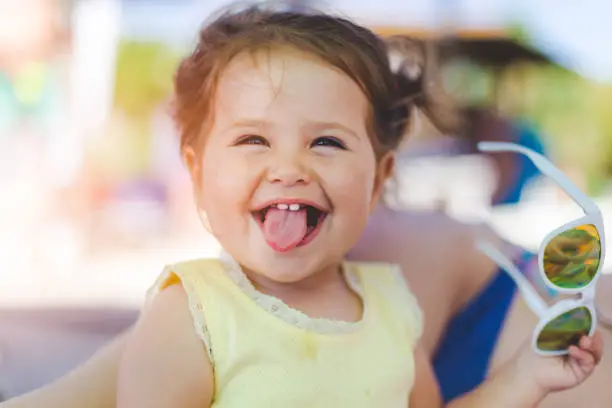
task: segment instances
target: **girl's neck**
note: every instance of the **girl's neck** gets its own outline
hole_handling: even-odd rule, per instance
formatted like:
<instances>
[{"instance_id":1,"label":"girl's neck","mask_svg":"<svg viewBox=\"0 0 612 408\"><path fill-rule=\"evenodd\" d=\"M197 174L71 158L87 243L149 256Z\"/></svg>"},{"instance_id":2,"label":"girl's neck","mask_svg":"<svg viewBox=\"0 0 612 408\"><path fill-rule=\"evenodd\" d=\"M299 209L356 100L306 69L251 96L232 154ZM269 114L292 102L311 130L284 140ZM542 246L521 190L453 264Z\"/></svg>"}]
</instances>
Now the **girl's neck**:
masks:
<instances>
[{"instance_id":1,"label":"girl's neck","mask_svg":"<svg viewBox=\"0 0 612 408\"><path fill-rule=\"evenodd\" d=\"M224 263L234 271L239 272L250 284L256 292L278 299L285 305L302 313L311 318L319 318L349 322L357 322L363 318L364 305L361 296L348 280L353 276L343 269L342 262L336 262L318 272L296 282L286 283L275 281L262 275L239 266L233 259L222 256Z\"/></svg>"},{"instance_id":2,"label":"girl's neck","mask_svg":"<svg viewBox=\"0 0 612 408\"><path fill-rule=\"evenodd\" d=\"M318 272L298 281L288 283L275 281L255 272L243 268L243 271L254 287L259 291L266 294L277 296L282 293L291 296L307 295L331 289L336 289L340 285L346 285L342 270L342 264L335 264L325 268Z\"/></svg>"}]
</instances>

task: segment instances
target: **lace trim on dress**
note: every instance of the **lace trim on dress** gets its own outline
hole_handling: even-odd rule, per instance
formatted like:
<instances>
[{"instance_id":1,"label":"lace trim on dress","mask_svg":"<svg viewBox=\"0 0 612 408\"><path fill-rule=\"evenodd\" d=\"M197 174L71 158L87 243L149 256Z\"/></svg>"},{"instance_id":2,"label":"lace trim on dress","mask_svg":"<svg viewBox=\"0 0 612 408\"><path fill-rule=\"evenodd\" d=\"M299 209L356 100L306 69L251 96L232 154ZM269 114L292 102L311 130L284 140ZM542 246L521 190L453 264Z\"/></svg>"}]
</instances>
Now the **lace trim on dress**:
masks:
<instances>
[{"instance_id":1,"label":"lace trim on dress","mask_svg":"<svg viewBox=\"0 0 612 408\"><path fill-rule=\"evenodd\" d=\"M424 326L423 319L424 321L423 313L414 294L410 289L409 285L399 265L393 265L391 269L391 273L401 291L403 292L404 296L403 300L407 303L406 312L410 314L410 327L414 329L413 336L413 344L416 344L423 332Z\"/></svg>"},{"instance_id":2,"label":"lace trim on dress","mask_svg":"<svg viewBox=\"0 0 612 408\"><path fill-rule=\"evenodd\" d=\"M148 305L155 295L159 293L162 287L172 275L176 275L179 278L188 298L188 303L196 333L205 346L210 361L213 362L212 348L210 343L210 339L205 319L205 316L202 303L201 302L196 294L197 292L192 282L188 279L182 279L180 272L175 271L170 266L165 268L152 288L148 291L146 304Z\"/></svg>"},{"instance_id":3,"label":"lace trim on dress","mask_svg":"<svg viewBox=\"0 0 612 408\"><path fill-rule=\"evenodd\" d=\"M322 318L313 318L300 311L289 306L280 299L263 293L257 290L246 276L237 262L226 253L222 253L220 259L230 279L248 296L260 307L276 317L289 324L305 330L323 334L338 334L354 332L362 325L363 318L357 322L351 322ZM362 293L358 277L354 271L344 262L342 268L347 284L361 297L363 305L363 316L365 316L367 306Z\"/></svg>"}]
</instances>

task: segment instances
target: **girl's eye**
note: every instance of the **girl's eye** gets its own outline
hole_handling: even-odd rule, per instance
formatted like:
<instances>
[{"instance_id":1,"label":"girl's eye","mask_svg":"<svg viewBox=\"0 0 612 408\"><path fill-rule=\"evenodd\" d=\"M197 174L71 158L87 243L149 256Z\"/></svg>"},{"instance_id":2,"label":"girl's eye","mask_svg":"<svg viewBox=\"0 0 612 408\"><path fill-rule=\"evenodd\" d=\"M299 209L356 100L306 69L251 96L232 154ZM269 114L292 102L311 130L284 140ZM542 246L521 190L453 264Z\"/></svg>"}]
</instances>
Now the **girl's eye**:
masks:
<instances>
[{"instance_id":1,"label":"girl's eye","mask_svg":"<svg viewBox=\"0 0 612 408\"><path fill-rule=\"evenodd\" d=\"M346 150L346 147L342 141L336 138L332 137L319 137L312 142L312 147L319 147L317 146L326 147L330 147L338 149Z\"/></svg>"},{"instance_id":2,"label":"girl's eye","mask_svg":"<svg viewBox=\"0 0 612 408\"><path fill-rule=\"evenodd\" d=\"M269 145L268 141L264 138L260 136L254 135L247 135L242 137L234 144L237 145L256 145L269 146Z\"/></svg>"}]
</instances>

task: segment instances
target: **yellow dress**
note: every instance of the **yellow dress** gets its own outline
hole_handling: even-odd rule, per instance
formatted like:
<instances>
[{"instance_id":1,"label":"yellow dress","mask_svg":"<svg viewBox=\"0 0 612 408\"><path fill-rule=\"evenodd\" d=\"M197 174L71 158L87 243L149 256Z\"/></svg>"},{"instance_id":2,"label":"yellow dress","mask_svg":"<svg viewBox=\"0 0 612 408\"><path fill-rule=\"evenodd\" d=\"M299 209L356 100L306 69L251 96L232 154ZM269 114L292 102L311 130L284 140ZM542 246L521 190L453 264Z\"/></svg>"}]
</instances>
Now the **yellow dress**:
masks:
<instances>
[{"instance_id":1,"label":"yellow dress","mask_svg":"<svg viewBox=\"0 0 612 408\"><path fill-rule=\"evenodd\" d=\"M361 408L406 408L414 379L414 365L413 348L422 330L422 316L415 299L405 283L398 266L380 263L344 263L343 270L348 283L361 297L364 306L363 319L355 323L312 318L288 306L279 299L259 292L253 287L236 263L227 257L221 260L203 259L179 263L167 267L149 292L149 299L164 288L177 283L182 284L187 294L195 329L208 351L214 372L215 382L212 408L336 408L340 407Z\"/></svg>"}]
</instances>

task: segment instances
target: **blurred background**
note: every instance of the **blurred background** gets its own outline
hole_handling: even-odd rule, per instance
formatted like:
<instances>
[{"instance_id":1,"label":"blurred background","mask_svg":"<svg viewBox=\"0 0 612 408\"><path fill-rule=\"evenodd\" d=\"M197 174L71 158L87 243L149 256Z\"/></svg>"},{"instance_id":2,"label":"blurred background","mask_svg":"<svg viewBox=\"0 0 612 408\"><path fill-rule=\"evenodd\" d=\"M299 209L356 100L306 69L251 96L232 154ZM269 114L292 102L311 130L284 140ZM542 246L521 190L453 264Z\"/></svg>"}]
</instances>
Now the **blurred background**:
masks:
<instances>
[{"instance_id":1,"label":"blurred background","mask_svg":"<svg viewBox=\"0 0 612 408\"><path fill-rule=\"evenodd\" d=\"M136 318L145 291L165 264L182 259L216 254L219 246L201 227L194 211L189 180L179 157L177 134L167 114L173 72L181 56L193 45L199 25L226 1L217 0L0 0L0 291L0 395L13 396L39 386L68 370ZM564 1L490 0L332 0L310 5L341 12L385 35L409 33L438 43L444 87L466 105L493 110L524 131L562 169L601 205L607 222L612 214L612 113L612 56L610 52L612 3L601 0ZM404 147L398 163L398 189L391 199L399 207L442 211L465 222L490 222L505 238L534 250L547 232L580 214L580 210L548 180L530 176L520 200L489 200L498 178L489 158L456 146L455 142L423 123ZM307 2L293 1L295 8Z\"/></svg>"}]
</instances>

